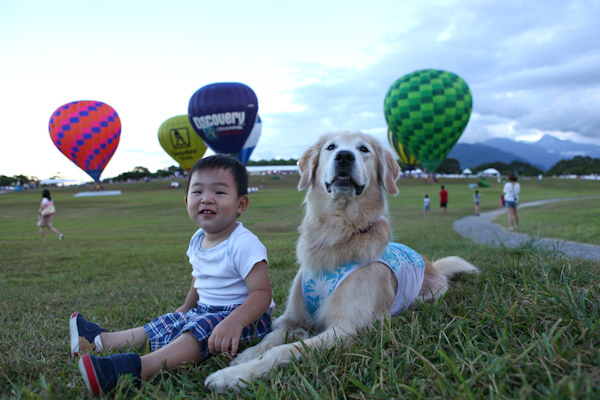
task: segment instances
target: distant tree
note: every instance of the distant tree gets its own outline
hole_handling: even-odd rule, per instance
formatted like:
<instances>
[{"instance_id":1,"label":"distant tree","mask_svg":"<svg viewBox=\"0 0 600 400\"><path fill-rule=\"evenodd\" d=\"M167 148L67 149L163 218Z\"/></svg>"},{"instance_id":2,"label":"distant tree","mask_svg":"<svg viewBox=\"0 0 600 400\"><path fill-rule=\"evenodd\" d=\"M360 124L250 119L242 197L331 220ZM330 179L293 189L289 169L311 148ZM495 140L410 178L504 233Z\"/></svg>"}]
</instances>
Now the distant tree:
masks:
<instances>
[{"instance_id":1,"label":"distant tree","mask_svg":"<svg viewBox=\"0 0 600 400\"><path fill-rule=\"evenodd\" d=\"M35 177L30 177L23 175L17 175L10 177L4 175L0 175L0 186L10 186L18 184L18 183L23 184L35 184L39 183L39 179Z\"/></svg>"},{"instance_id":2,"label":"distant tree","mask_svg":"<svg viewBox=\"0 0 600 400\"><path fill-rule=\"evenodd\" d=\"M170 166L169 168L161 170L157 170L156 173L152 174L152 177L159 178L166 178L170 176L172 176L178 171L183 174L183 169L179 167L174 166Z\"/></svg>"},{"instance_id":3,"label":"distant tree","mask_svg":"<svg viewBox=\"0 0 600 400\"><path fill-rule=\"evenodd\" d=\"M547 171L546 175L555 175L572 174L579 175L600 174L600 158L596 159L585 156L577 156L570 160L562 160L557 163Z\"/></svg>"},{"instance_id":4,"label":"distant tree","mask_svg":"<svg viewBox=\"0 0 600 400\"><path fill-rule=\"evenodd\" d=\"M163 178L168 177L174 175L176 171L180 171L182 174L183 170L179 167L171 166L166 169L162 170L158 170L154 173L151 172L146 168L142 166L138 166L131 171L123 173L113 178L104 179L105 182L111 180L118 181L137 180L149 178Z\"/></svg>"},{"instance_id":5,"label":"distant tree","mask_svg":"<svg viewBox=\"0 0 600 400\"><path fill-rule=\"evenodd\" d=\"M436 170L435 172L437 173L444 174L458 174L461 172L459 160L452 158L446 158Z\"/></svg>"},{"instance_id":6,"label":"distant tree","mask_svg":"<svg viewBox=\"0 0 600 400\"><path fill-rule=\"evenodd\" d=\"M4 175L0 175L0 186L11 186L14 182L15 184L15 180L13 177L9 177Z\"/></svg>"},{"instance_id":7,"label":"distant tree","mask_svg":"<svg viewBox=\"0 0 600 400\"><path fill-rule=\"evenodd\" d=\"M151 174L149 170L146 168L141 166L137 166L131 171L134 173L138 173L143 175L147 175Z\"/></svg>"},{"instance_id":8,"label":"distant tree","mask_svg":"<svg viewBox=\"0 0 600 400\"><path fill-rule=\"evenodd\" d=\"M132 171L123 173L111 179L118 181L137 180L147 178L151 178L152 174L147 168L140 166L136 166Z\"/></svg>"}]
</instances>

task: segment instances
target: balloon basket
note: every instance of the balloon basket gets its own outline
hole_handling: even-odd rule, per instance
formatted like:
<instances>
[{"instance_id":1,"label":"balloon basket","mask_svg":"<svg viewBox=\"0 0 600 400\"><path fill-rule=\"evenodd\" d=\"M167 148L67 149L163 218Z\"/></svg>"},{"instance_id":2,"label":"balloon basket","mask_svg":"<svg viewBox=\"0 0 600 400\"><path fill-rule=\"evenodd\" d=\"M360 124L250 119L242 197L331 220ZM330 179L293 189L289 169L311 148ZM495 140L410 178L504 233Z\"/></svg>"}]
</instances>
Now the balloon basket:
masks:
<instances>
[{"instance_id":1,"label":"balloon basket","mask_svg":"<svg viewBox=\"0 0 600 400\"><path fill-rule=\"evenodd\" d=\"M120 195L123 193L119 190L114 190L110 191L93 191L76 193L73 197L88 197L107 196L113 196Z\"/></svg>"}]
</instances>

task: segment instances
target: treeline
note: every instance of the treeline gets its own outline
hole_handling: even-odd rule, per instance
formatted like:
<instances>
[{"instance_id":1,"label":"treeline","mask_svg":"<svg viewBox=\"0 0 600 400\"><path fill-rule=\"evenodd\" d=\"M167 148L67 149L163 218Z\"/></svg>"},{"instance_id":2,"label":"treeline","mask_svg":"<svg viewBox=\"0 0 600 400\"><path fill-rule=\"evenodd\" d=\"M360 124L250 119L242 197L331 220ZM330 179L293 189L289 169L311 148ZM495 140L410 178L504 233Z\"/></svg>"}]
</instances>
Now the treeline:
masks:
<instances>
[{"instance_id":1,"label":"treeline","mask_svg":"<svg viewBox=\"0 0 600 400\"><path fill-rule=\"evenodd\" d=\"M178 171L182 176L184 172L180 167L172 166L166 169L159 170L153 173L146 168L141 166L137 166L131 171L123 173L113 178L104 179L104 181L122 181L148 179L158 179L172 176ZM280 165L295 165L298 161L294 159L284 160L273 160L248 161L248 166L257 166Z\"/></svg>"},{"instance_id":2,"label":"treeline","mask_svg":"<svg viewBox=\"0 0 600 400\"><path fill-rule=\"evenodd\" d=\"M600 158L594 159L590 157L577 156L569 160L561 160L548 170L544 172L539 168L528 163L516 160L510 163L496 162L486 163L470 169L474 175L489 168L493 168L499 171L503 175L507 175L511 173L516 173L517 175L534 176L541 174L545 176L566 175L583 175L600 174ZM462 171L459 161L452 158L446 158L435 173L448 174L460 174ZM406 166L399 162L400 166L405 170Z\"/></svg>"},{"instance_id":3,"label":"treeline","mask_svg":"<svg viewBox=\"0 0 600 400\"><path fill-rule=\"evenodd\" d=\"M279 160L275 159L271 160L265 160L255 161L249 160L248 165L249 166L259 166L280 165L296 165L297 163L297 159L293 159L291 158L288 160Z\"/></svg>"},{"instance_id":4,"label":"treeline","mask_svg":"<svg viewBox=\"0 0 600 400\"><path fill-rule=\"evenodd\" d=\"M132 180L136 181L144 179L156 179L167 178L174 175L178 171L182 176L184 171L180 167L172 166L166 169L157 170L155 173L150 172L147 168L141 166L137 166L131 171L123 173L115 177L111 178L104 179L103 182L114 181L127 181Z\"/></svg>"},{"instance_id":5,"label":"treeline","mask_svg":"<svg viewBox=\"0 0 600 400\"><path fill-rule=\"evenodd\" d=\"M470 169L472 174L476 174L489 168L493 168L499 171L501 175L507 175L511 173L515 173L520 176L522 175L529 176L536 176L543 173L542 170L528 163L515 160L508 164L501 162L486 163ZM435 172L441 174L461 174L463 169L462 169L458 160L453 158L446 158ZM400 163L401 169L407 167Z\"/></svg>"},{"instance_id":6,"label":"treeline","mask_svg":"<svg viewBox=\"0 0 600 400\"><path fill-rule=\"evenodd\" d=\"M477 167L472 169L472 173L476 174L485 170L489 168L493 168L499 171L501 175L509 175L510 173L514 173L519 176L536 176L540 174L544 174L542 170L526 162L519 161L515 160L508 164L501 162L495 162L483 164Z\"/></svg>"},{"instance_id":7,"label":"treeline","mask_svg":"<svg viewBox=\"0 0 600 400\"><path fill-rule=\"evenodd\" d=\"M546 175L561 175L565 174L570 175L581 175L600 174L600 158L595 159L588 157L577 156L570 160L562 160L557 163L546 172Z\"/></svg>"},{"instance_id":8,"label":"treeline","mask_svg":"<svg viewBox=\"0 0 600 400\"><path fill-rule=\"evenodd\" d=\"M104 179L104 182L111 181L124 181L133 180L135 181L145 179L159 179L173 176L177 171L183 176L184 171L180 167L172 166L166 169L156 171L155 173L150 172L146 167L138 166L131 171L123 173L115 177ZM273 160L248 161L248 166L257 166L280 165L295 165L298 161L294 159L284 160Z\"/></svg>"},{"instance_id":9,"label":"treeline","mask_svg":"<svg viewBox=\"0 0 600 400\"><path fill-rule=\"evenodd\" d=\"M0 175L0 187L8 186L12 186L20 184L26 184L37 185L39 179L35 177L30 177L22 175L16 175L11 177L3 175Z\"/></svg>"},{"instance_id":10,"label":"treeline","mask_svg":"<svg viewBox=\"0 0 600 400\"><path fill-rule=\"evenodd\" d=\"M474 175L489 168L495 168L503 175L514 173L527 176L536 176L540 174L547 176L600 174L600 158L593 158L585 156L577 156L569 160L562 160L557 163L546 172L528 163L515 160L509 164L498 162L486 163L471 169ZM179 167L174 166L151 173L146 167L138 166L131 171L123 173L115 177L104 179L104 182L111 181L121 181L165 178L174 175L177 171L183 175L183 170ZM23 175L8 176L0 175L0 187L13 186L20 184L38 185L41 181L36 177L31 177ZM458 160L447 157L435 172L442 174L460 174L462 170ZM271 160L249 161L248 166L289 165L297 164L297 159L281 160ZM406 171L406 165L398 161L401 168Z\"/></svg>"}]
</instances>

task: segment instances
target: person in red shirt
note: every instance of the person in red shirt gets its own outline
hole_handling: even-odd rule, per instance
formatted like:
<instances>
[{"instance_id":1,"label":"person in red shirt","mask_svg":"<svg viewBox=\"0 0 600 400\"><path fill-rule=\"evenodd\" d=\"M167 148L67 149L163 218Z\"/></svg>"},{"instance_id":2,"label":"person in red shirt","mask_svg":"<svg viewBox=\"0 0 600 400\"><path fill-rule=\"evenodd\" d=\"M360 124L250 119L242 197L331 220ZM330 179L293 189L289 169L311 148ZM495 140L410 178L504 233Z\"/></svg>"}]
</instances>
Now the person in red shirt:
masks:
<instances>
[{"instance_id":1,"label":"person in red shirt","mask_svg":"<svg viewBox=\"0 0 600 400\"><path fill-rule=\"evenodd\" d=\"M446 214L447 212L448 193L445 189L443 185L441 186L441 190L439 193L440 201L440 205L442 210L442 214Z\"/></svg>"}]
</instances>

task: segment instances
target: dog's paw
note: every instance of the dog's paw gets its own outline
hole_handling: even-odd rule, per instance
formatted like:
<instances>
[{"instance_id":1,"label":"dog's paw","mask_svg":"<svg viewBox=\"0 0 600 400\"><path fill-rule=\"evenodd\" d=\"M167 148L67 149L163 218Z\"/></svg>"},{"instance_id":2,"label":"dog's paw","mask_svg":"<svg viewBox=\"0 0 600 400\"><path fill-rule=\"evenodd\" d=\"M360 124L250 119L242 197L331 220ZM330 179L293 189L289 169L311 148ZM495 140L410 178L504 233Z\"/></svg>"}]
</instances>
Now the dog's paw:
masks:
<instances>
[{"instance_id":1,"label":"dog's paw","mask_svg":"<svg viewBox=\"0 0 600 400\"><path fill-rule=\"evenodd\" d=\"M256 358L261 355L264 351L257 346L252 347L248 348L241 353L234 359L230 362L230 366L239 365L250 361Z\"/></svg>"},{"instance_id":2,"label":"dog's paw","mask_svg":"<svg viewBox=\"0 0 600 400\"><path fill-rule=\"evenodd\" d=\"M242 388L246 387L247 385L239 379L242 379L236 375L238 374L232 373L233 368L229 367L215 372L208 376L205 381L205 387L210 390L215 392L222 393L229 391L238 391Z\"/></svg>"}]
</instances>

